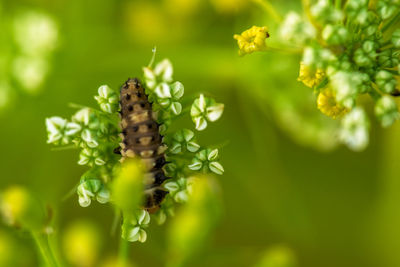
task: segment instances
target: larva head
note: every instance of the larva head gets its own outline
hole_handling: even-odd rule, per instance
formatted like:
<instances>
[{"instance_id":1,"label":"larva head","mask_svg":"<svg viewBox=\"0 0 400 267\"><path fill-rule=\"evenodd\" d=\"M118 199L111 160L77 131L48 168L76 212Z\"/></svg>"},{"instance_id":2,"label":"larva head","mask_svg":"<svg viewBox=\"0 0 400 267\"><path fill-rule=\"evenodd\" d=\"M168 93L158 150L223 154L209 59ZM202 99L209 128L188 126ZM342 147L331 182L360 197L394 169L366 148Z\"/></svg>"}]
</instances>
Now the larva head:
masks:
<instances>
[{"instance_id":1,"label":"larva head","mask_svg":"<svg viewBox=\"0 0 400 267\"><path fill-rule=\"evenodd\" d=\"M143 87L140 81L136 78L130 78L121 86L120 93L120 97L121 113L122 115L143 110L151 110L151 105L148 101L147 96Z\"/></svg>"}]
</instances>

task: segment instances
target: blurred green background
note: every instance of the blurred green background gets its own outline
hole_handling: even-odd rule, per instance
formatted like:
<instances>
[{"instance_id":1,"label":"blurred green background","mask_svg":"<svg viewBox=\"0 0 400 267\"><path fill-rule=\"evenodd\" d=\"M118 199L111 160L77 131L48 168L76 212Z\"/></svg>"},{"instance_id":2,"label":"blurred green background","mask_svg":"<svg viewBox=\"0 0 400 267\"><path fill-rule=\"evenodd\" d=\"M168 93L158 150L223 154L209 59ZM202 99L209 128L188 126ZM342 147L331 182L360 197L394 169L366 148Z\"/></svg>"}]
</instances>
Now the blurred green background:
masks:
<instances>
[{"instance_id":1,"label":"blurred green background","mask_svg":"<svg viewBox=\"0 0 400 267\"><path fill-rule=\"evenodd\" d=\"M354 153L343 147L337 147L332 130L336 123L318 113L312 91L296 81L300 55L260 53L241 58L237 54L237 46L232 36L254 25L268 25L273 43L276 26L261 7L247 0L24 0L3 0L1 4L2 32L9 31L7 21L20 12L39 11L50 15L58 25L58 46L48 61L50 70L39 92L28 94L13 84L13 95L8 106L0 111L0 149L1 189L13 184L24 184L33 190L49 205L56 208L57 231L61 236L72 222L83 219L91 221L99 230L101 257L98 262L116 253L118 238L109 235L114 215L110 206L95 203L88 208L80 208L76 195L62 200L77 183L85 168L77 165L78 155L75 150L53 151L46 143L45 118L54 115L69 117L75 111L68 107L68 103L96 106L93 97L100 85L107 84L112 88L118 88L127 78L142 75L141 67L149 64L152 46L157 45L156 61L168 57L174 65L174 78L185 85L186 95L194 96L204 91L226 105L224 116L207 131L198 135L201 142L214 144L227 143L221 150L221 159L226 171L219 179L223 203L223 214L216 228L201 250L190 261L187 266L252 266L258 262L266 250L282 247L291 251L300 267L377 266L390 267L400 266L400 179L398 164L400 153L399 124L385 131L373 123L370 146L363 153ZM162 266L166 256L165 226L152 225L146 244L135 243L132 247L132 261L138 266ZM35 266L37 262L34 248L25 235L3 227L0 231L8 234L17 247L13 253L20 255L24 266ZM301 11L301 1L271 1L283 15L293 9ZM7 56L4 49L13 45L13 41L2 37L3 58ZM14 53L13 49L8 49L6 53Z\"/></svg>"}]
</instances>

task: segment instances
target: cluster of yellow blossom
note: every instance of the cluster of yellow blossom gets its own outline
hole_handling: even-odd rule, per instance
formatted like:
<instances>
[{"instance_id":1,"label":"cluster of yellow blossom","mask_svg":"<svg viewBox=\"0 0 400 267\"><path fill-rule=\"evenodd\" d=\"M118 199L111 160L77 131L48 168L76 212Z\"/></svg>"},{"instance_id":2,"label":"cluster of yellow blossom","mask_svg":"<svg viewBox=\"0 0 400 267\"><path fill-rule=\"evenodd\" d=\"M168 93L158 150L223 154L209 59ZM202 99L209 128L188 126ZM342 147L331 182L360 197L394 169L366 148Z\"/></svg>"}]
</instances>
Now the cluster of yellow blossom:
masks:
<instances>
[{"instance_id":1,"label":"cluster of yellow blossom","mask_svg":"<svg viewBox=\"0 0 400 267\"><path fill-rule=\"evenodd\" d=\"M321 90L321 91L318 96L317 101L317 106L320 111L324 114L335 119L345 114L349 111L346 107L344 107L339 103L336 100L335 94L333 90L329 87L326 88Z\"/></svg>"},{"instance_id":2,"label":"cluster of yellow blossom","mask_svg":"<svg viewBox=\"0 0 400 267\"><path fill-rule=\"evenodd\" d=\"M299 74L298 81L300 81L307 86L311 88L321 83L325 76L325 74L323 70L318 68L313 68L307 65L302 62L300 62L300 69Z\"/></svg>"},{"instance_id":3,"label":"cluster of yellow blossom","mask_svg":"<svg viewBox=\"0 0 400 267\"><path fill-rule=\"evenodd\" d=\"M239 49L239 55L241 56L246 54L250 54L257 51L262 51L266 49L266 45L265 40L269 37L268 28L264 26L265 27L263 27L254 26L247 30L246 30L239 35L237 34L234 35L234 39L236 39L238 43Z\"/></svg>"}]
</instances>

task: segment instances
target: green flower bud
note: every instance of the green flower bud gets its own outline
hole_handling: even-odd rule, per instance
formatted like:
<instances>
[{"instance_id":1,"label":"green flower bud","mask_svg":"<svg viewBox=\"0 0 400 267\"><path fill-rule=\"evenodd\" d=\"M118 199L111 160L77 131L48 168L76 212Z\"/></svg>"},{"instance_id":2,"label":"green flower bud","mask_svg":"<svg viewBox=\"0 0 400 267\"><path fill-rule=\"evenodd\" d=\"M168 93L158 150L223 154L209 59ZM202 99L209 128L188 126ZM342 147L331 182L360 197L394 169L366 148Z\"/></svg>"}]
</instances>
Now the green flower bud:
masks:
<instances>
[{"instance_id":1,"label":"green flower bud","mask_svg":"<svg viewBox=\"0 0 400 267\"><path fill-rule=\"evenodd\" d=\"M222 166L219 162L215 161L218 159L218 149L210 150L212 149L204 149L197 153L193 159L191 164L187 167L192 170L202 170L206 171L210 170L210 171L215 173L221 175L223 174L224 170Z\"/></svg>"},{"instance_id":2,"label":"green flower bud","mask_svg":"<svg viewBox=\"0 0 400 267\"><path fill-rule=\"evenodd\" d=\"M392 36L391 40L395 48L400 48L400 29L396 29L392 34Z\"/></svg>"},{"instance_id":3,"label":"green flower bud","mask_svg":"<svg viewBox=\"0 0 400 267\"><path fill-rule=\"evenodd\" d=\"M137 212L132 214L130 213L128 214L124 213L124 221L122 227L122 237L125 239L130 242L134 242L138 241L142 243L146 242L147 236L147 232L143 229L147 228L150 222L150 216L148 212L144 210L141 210Z\"/></svg>"},{"instance_id":4,"label":"green flower bud","mask_svg":"<svg viewBox=\"0 0 400 267\"><path fill-rule=\"evenodd\" d=\"M383 127L387 127L391 125L398 119L399 119L399 114L397 105L393 97L385 95L386 96L383 96L376 102L375 107L375 113L379 120L380 120Z\"/></svg>"},{"instance_id":5,"label":"green flower bud","mask_svg":"<svg viewBox=\"0 0 400 267\"><path fill-rule=\"evenodd\" d=\"M94 178L88 178L90 179L82 178L81 181L80 185L78 186L77 191L79 198L79 202L80 206L84 207L88 207L91 203L91 199L96 199L98 202L103 204L109 202L110 198L110 193L101 180Z\"/></svg>"},{"instance_id":6,"label":"green flower bud","mask_svg":"<svg viewBox=\"0 0 400 267\"><path fill-rule=\"evenodd\" d=\"M156 221L158 225L164 224L167 218L167 216L170 216L171 217L175 215L174 206L174 202L170 196L170 194L168 194L162 204L160 208L153 216L153 217Z\"/></svg>"},{"instance_id":7,"label":"green flower bud","mask_svg":"<svg viewBox=\"0 0 400 267\"><path fill-rule=\"evenodd\" d=\"M388 49L383 51L379 54L378 61L380 65L380 67L385 68L391 68L395 67L400 63L399 60L399 53L392 49Z\"/></svg>"},{"instance_id":8,"label":"green flower bud","mask_svg":"<svg viewBox=\"0 0 400 267\"><path fill-rule=\"evenodd\" d=\"M375 79L376 83L381 91L388 94L393 93L396 89L396 81L392 74L390 72L383 70L379 70L381 71L378 71L375 77Z\"/></svg>"},{"instance_id":9,"label":"green flower bud","mask_svg":"<svg viewBox=\"0 0 400 267\"><path fill-rule=\"evenodd\" d=\"M190 130L186 129L182 129L174 134L170 148L170 152L174 154L176 154L181 153L181 152L186 150L191 152L195 152L201 147L195 141L194 133Z\"/></svg>"},{"instance_id":10,"label":"green flower bud","mask_svg":"<svg viewBox=\"0 0 400 267\"><path fill-rule=\"evenodd\" d=\"M106 163L104 158L100 155L100 151L95 149L85 148L81 151L80 156L80 158L78 162L79 165L87 165L92 167L96 165L100 166L105 164Z\"/></svg>"},{"instance_id":11,"label":"green flower bud","mask_svg":"<svg viewBox=\"0 0 400 267\"><path fill-rule=\"evenodd\" d=\"M337 25L327 24L323 30L322 35L323 39L329 44L334 45L344 44L348 39L349 35L348 31L346 27L339 25Z\"/></svg>"},{"instance_id":12,"label":"green flower bud","mask_svg":"<svg viewBox=\"0 0 400 267\"><path fill-rule=\"evenodd\" d=\"M391 17L396 11L398 7L397 5L393 4L391 0L379 0L381 1L377 1L377 5L376 10L382 19L387 19Z\"/></svg>"},{"instance_id":13,"label":"green flower bud","mask_svg":"<svg viewBox=\"0 0 400 267\"><path fill-rule=\"evenodd\" d=\"M177 202L179 203L183 203L187 202L189 195L191 191L191 179L189 178L180 178L175 181L171 181L166 183L164 186L170 193L171 197Z\"/></svg>"},{"instance_id":14,"label":"green flower bud","mask_svg":"<svg viewBox=\"0 0 400 267\"><path fill-rule=\"evenodd\" d=\"M185 170L185 165L181 164L181 165L176 164L178 163L168 163L165 167L166 174L168 177L177 178L181 178L185 176L184 174Z\"/></svg>"}]
</instances>

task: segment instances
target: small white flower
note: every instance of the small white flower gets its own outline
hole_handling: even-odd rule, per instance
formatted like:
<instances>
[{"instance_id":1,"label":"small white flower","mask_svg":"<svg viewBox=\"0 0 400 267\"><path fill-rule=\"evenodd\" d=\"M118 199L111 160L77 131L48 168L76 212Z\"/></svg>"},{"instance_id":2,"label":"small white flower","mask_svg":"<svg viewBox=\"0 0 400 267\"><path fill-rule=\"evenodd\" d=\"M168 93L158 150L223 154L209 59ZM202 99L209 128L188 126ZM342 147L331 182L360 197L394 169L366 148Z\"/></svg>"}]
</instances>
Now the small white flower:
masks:
<instances>
[{"instance_id":1,"label":"small white flower","mask_svg":"<svg viewBox=\"0 0 400 267\"><path fill-rule=\"evenodd\" d=\"M72 121L82 124L86 126L90 125L89 124L89 123L91 112L89 108L82 108L82 109L75 113L72 118Z\"/></svg>"},{"instance_id":2,"label":"small white flower","mask_svg":"<svg viewBox=\"0 0 400 267\"><path fill-rule=\"evenodd\" d=\"M198 131L204 130L207 126L207 121L213 122L219 119L223 112L224 108L223 104L216 103L214 99L207 98L202 94L196 99L192 105L191 110L191 115L192 119L195 124Z\"/></svg>"},{"instance_id":3,"label":"small white flower","mask_svg":"<svg viewBox=\"0 0 400 267\"><path fill-rule=\"evenodd\" d=\"M218 157L218 149L210 150L212 149L205 149L195 154L197 155L192 159L192 164L191 164L187 167L192 170L199 170L203 169L205 170L209 170L217 174L222 175L224 171L224 169L222 165L218 162L217 163Z\"/></svg>"},{"instance_id":4,"label":"small white flower","mask_svg":"<svg viewBox=\"0 0 400 267\"><path fill-rule=\"evenodd\" d=\"M56 143L67 144L69 143L69 139L65 136L64 137L67 124L67 120L64 119L60 117L56 117L47 118L46 121L46 126L48 134L48 138L47 143Z\"/></svg>"},{"instance_id":5,"label":"small white flower","mask_svg":"<svg viewBox=\"0 0 400 267\"><path fill-rule=\"evenodd\" d=\"M76 123L72 122L68 122L66 126L66 129L65 134L68 136L72 136L79 132L82 129L80 125Z\"/></svg>"},{"instance_id":6,"label":"small white flower","mask_svg":"<svg viewBox=\"0 0 400 267\"><path fill-rule=\"evenodd\" d=\"M369 130L369 122L364 110L360 107L356 107L343 118L341 124L340 137L341 141L345 143L349 148L356 151L360 151L364 149L368 145L369 139L368 128Z\"/></svg>"},{"instance_id":7,"label":"small white flower","mask_svg":"<svg viewBox=\"0 0 400 267\"><path fill-rule=\"evenodd\" d=\"M398 120L400 116L397 105L393 97L386 95L384 95L376 102L375 107L375 113L379 120L380 120L383 127L387 127L391 125L397 120Z\"/></svg>"},{"instance_id":8,"label":"small white flower","mask_svg":"<svg viewBox=\"0 0 400 267\"><path fill-rule=\"evenodd\" d=\"M99 87L98 92L98 96L94 97L103 111L109 113L113 113L117 111L118 109L118 95L106 85L103 85Z\"/></svg>"},{"instance_id":9,"label":"small white flower","mask_svg":"<svg viewBox=\"0 0 400 267\"><path fill-rule=\"evenodd\" d=\"M164 59L164 60L160 62L156 65L154 69L152 69L148 67L143 68L145 81L148 88L153 90L154 89L161 83L168 83L172 82L172 80L173 68L171 63L168 59Z\"/></svg>"},{"instance_id":10,"label":"small white flower","mask_svg":"<svg viewBox=\"0 0 400 267\"><path fill-rule=\"evenodd\" d=\"M174 79L172 79L173 72L173 68L171 63L168 59L164 59L155 66L154 71L155 75L161 77L161 80L165 82L170 82Z\"/></svg>"},{"instance_id":11,"label":"small white flower","mask_svg":"<svg viewBox=\"0 0 400 267\"><path fill-rule=\"evenodd\" d=\"M150 221L150 216L148 212L144 210L140 210L138 214L132 215L134 216L130 215L125 219L122 229L122 237L126 239L126 240L130 242L134 242L138 241L143 243L144 242L145 242L147 238L147 234L144 228L148 227L148 225Z\"/></svg>"},{"instance_id":12,"label":"small white flower","mask_svg":"<svg viewBox=\"0 0 400 267\"><path fill-rule=\"evenodd\" d=\"M171 153L176 154L180 153L184 149L186 149L191 152L196 152L200 147L201 146L197 144L194 139L194 133L190 130L186 129L182 129L174 134L170 150Z\"/></svg>"},{"instance_id":13,"label":"small white flower","mask_svg":"<svg viewBox=\"0 0 400 267\"><path fill-rule=\"evenodd\" d=\"M300 45L304 44L308 40L315 38L316 32L313 26L301 17L298 13L292 11L287 14L283 23L280 29L280 34L281 38L287 41Z\"/></svg>"},{"instance_id":14,"label":"small white flower","mask_svg":"<svg viewBox=\"0 0 400 267\"><path fill-rule=\"evenodd\" d=\"M171 98L171 93L169 85L166 83L161 83L156 87L155 92L159 98Z\"/></svg>"}]
</instances>

